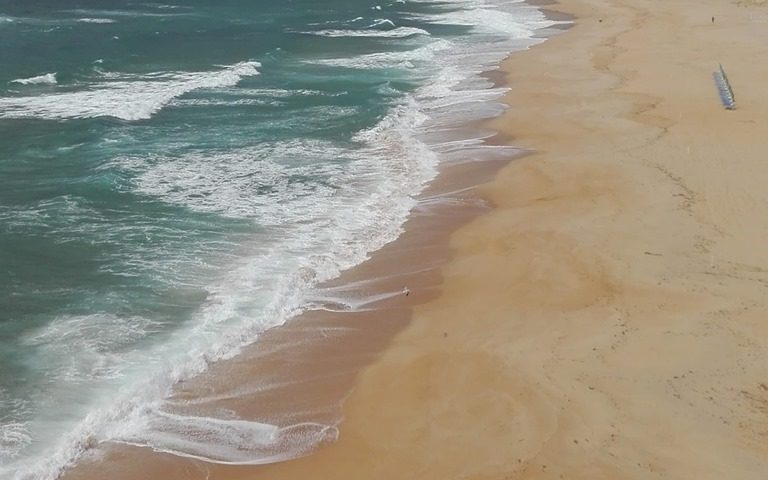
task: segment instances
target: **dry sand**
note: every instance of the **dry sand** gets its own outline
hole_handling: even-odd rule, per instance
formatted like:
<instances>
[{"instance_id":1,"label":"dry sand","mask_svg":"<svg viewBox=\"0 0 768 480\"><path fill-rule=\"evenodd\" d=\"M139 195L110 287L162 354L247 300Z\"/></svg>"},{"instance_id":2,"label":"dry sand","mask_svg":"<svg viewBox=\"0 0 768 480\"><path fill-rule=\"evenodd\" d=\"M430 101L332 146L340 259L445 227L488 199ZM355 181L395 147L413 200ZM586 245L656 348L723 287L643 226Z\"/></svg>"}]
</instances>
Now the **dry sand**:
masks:
<instances>
[{"instance_id":1,"label":"dry sand","mask_svg":"<svg viewBox=\"0 0 768 480\"><path fill-rule=\"evenodd\" d=\"M412 322L357 379L355 390L345 403L339 440L302 459L245 470L187 466L165 476L162 465L141 475L124 474L118 478L174 478L311 479L647 479L768 479L768 140L768 10L759 1L703 0L567 0L552 8L577 15L575 28L526 52L514 54L503 66L510 84L509 111L492 125L535 153L512 162L482 192L496 207L451 236L451 262L442 269L442 286L414 310ZM722 62L735 90L738 110L726 112L719 103L710 74ZM118 462L137 464L126 452L115 454ZM106 478L75 472L70 478Z\"/></svg>"},{"instance_id":2,"label":"dry sand","mask_svg":"<svg viewBox=\"0 0 768 480\"><path fill-rule=\"evenodd\" d=\"M768 479L768 138L768 10L752 2L719 0L566 0L555 8L578 16L574 29L507 61L510 111L494 125L514 137L514 143L537 151L507 167L485 191L497 207L452 236L453 260L445 269L441 297L416 309L412 323L372 367L364 372L347 404L338 442L300 460L265 467L250 479L459 479L577 478ZM722 61L735 90L738 110L726 112L720 105L710 76Z\"/></svg>"}]
</instances>

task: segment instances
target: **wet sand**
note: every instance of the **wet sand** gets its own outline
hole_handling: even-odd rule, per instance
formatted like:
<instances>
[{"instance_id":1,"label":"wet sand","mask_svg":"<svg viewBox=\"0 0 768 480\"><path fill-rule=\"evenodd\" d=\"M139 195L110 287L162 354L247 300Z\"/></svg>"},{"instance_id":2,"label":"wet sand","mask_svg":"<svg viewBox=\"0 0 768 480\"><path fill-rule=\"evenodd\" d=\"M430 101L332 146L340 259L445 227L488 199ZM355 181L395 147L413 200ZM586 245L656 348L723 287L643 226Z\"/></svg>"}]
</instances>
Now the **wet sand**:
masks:
<instances>
[{"instance_id":1,"label":"wet sand","mask_svg":"<svg viewBox=\"0 0 768 480\"><path fill-rule=\"evenodd\" d=\"M528 51L512 55L504 66L511 88L508 113L492 123L517 145L536 152L513 161L479 192L494 208L488 211L467 197L468 214L417 226L418 211L403 237L342 281L385 277L374 291L396 291L405 283L414 293L381 303L370 319L384 328L341 343L318 345L313 358L354 358L337 387L327 396L323 380L286 407L333 405L328 418L343 412L337 440L300 459L257 467L227 468L154 455L149 460L145 450L121 448L109 451L107 459L71 472L66 478L417 479L471 478L475 479L580 478L764 479L768 468L768 169L768 94L768 10L756 2L694 1L567 0L548 8L576 15L573 29ZM737 110L721 108L710 74L722 63L736 92ZM334 325L340 316L329 315L319 329L309 323L301 335ZM303 378L316 380L329 366L318 365ZM386 273L421 271L414 277L390 277ZM346 399L337 395L350 385L355 387ZM290 361L290 356L274 357L275 365ZM451 231L479 213L484 213L455 232Z\"/></svg>"}]
</instances>

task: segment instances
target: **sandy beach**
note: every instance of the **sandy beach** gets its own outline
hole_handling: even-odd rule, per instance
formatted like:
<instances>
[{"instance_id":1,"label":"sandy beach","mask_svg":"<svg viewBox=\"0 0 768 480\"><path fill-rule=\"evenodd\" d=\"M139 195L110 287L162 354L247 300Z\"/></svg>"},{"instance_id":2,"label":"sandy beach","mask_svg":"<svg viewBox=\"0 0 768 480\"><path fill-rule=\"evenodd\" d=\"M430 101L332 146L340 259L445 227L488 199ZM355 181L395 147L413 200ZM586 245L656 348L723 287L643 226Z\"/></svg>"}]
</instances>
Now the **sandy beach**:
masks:
<instances>
[{"instance_id":1,"label":"sandy beach","mask_svg":"<svg viewBox=\"0 0 768 480\"><path fill-rule=\"evenodd\" d=\"M452 262L444 269L440 297L416 309L412 323L362 376L348 401L338 443L298 461L268 466L250 478L578 478L763 479L768 471L768 334L766 290L768 280L766 146L768 100L763 83L768 76L768 11L757 2L568 0L552 8L577 16L572 30L526 52L512 55L504 66L512 90L507 99L512 108L493 125L536 153L513 162L484 191L497 208L452 235ZM738 109L726 112L719 104L711 74L721 62L735 90Z\"/></svg>"},{"instance_id":2,"label":"sandy beach","mask_svg":"<svg viewBox=\"0 0 768 480\"><path fill-rule=\"evenodd\" d=\"M365 479L618 479L764 479L768 470L768 293L768 143L766 79L768 75L768 9L759 1L701 0L694 1L566 0L546 7L575 17L574 27L527 51L515 53L504 63L510 109L491 125L532 154L513 160L479 191L492 207L454 233L452 227L438 232L451 237L444 267L427 278L406 280L415 294L384 305L398 312L397 327L369 341L381 355L358 362L344 381L355 387L344 402L338 440L299 460L247 468L143 462L133 473L109 478ZM735 91L737 109L728 112L720 104L711 75L721 63ZM366 272L405 269L421 254L402 259L396 248ZM122 451L111 459L124 465L143 454ZM74 471L65 478L101 478L91 470ZM398 277L382 290L398 289L404 280Z\"/></svg>"}]
</instances>

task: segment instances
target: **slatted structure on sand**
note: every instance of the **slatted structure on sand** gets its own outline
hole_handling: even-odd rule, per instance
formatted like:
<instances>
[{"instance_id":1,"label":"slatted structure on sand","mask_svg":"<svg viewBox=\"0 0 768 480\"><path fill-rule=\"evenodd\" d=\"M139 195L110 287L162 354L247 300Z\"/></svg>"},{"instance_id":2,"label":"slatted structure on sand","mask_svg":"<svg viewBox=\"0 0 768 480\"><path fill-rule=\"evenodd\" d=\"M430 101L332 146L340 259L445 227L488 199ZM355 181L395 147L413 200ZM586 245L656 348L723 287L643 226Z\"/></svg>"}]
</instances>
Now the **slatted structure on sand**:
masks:
<instances>
[{"instance_id":1,"label":"slatted structure on sand","mask_svg":"<svg viewBox=\"0 0 768 480\"><path fill-rule=\"evenodd\" d=\"M720 65L717 71L713 72L713 77L721 102L726 109L731 110L736 108L735 99L732 88L722 65Z\"/></svg>"}]
</instances>

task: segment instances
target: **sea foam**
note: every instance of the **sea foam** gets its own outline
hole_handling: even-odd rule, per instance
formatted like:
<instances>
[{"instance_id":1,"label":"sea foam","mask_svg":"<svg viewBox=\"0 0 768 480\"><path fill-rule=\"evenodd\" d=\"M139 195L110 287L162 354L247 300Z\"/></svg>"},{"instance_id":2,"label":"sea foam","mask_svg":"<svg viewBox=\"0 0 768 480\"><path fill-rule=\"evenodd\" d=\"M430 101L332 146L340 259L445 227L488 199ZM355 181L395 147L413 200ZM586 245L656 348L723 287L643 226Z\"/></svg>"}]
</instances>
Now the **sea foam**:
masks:
<instances>
[{"instance_id":1,"label":"sea foam","mask_svg":"<svg viewBox=\"0 0 768 480\"><path fill-rule=\"evenodd\" d=\"M425 63L433 60L438 52L445 51L451 48L453 44L449 41L442 39L435 39L422 46L411 50L373 53L355 56L314 60L308 60L307 63L355 69L389 69L396 68L411 69L415 68L417 63Z\"/></svg>"},{"instance_id":2,"label":"sea foam","mask_svg":"<svg viewBox=\"0 0 768 480\"><path fill-rule=\"evenodd\" d=\"M410 27L398 27L391 30L378 30L372 29L364 30L342 29L332 29L313 31L301 32L305 34L328 37L358 37L381 38L405 38L419 35L430 36L429 32L420 28Z\"/></svg>"},{"instance_id":3,"label":"sea foam","mask_svg":"<svg viewBox=\"0 0 768 480\"><path fill-rule=\"evenodd\" d=\"M57 84L57 80L56 73L48 73L37 76L12 80L10 83L15 83L25 85L39 85L44 84L53 85Z\"/></svg>"},{"instance_id":4,"label":"sea foam","mask_svg":"<svg viewBox=\"0 0 768 480\"><path fill-rule=\"evenodd\" d=\"M419 105L411 98L394 109L374 127L358 132L354 139L357 149L307 141L267 147L261 152L237 151L223 158L181 156L174 168L189 171L163 179L169 171L150 158L128 160L125 167L148 173L136 184L137 191L194 208L216 208L224 212L256 216L268 226L271 220L284 234L231 266L226 275L207 287L208 299L183 328L150 351L127 353L120 358L122 382L121 396L93 397L97 404L76 428L62 435L54 452L29 468L19 469L18 479L53 478L61 467L102 441L116 441L219 463L267 463L303 455L319 443L335 439L336 425L309 424L273 425L234 416L189 416L166 410L162 400L175 383L206 371L210 362L232 357L267 329L279 325L309 307L306 297L314 286L365 260L370 252L399 237L405 218L416 203L413 197L435 174L437 156L413 135L426 118L419 110ZM261 205L248 200L257 198L248 182L209 202L198 203L203 196L192 195L202 174L225 178L239 177L248 170L256 174L243 176L275 189L275 198ZM92 331L83 331L82 325L95 322L101 328L114 322L112 318L67 318L29 337L30 344L44 344L64 331L85 346L76 356L90 355ZM325 180L306 190L300 187L307 174L302 168L280 165L274 160L293 159L298 155L315 156L320 152L330 159L341 153L350 157L346 168L331 166L312 173ZM148 327L139 321L137 329L130 329L114 341L129 342ZM228 165L218 172L206 170L217 163Z\"/></svg>"},{"instance_id":5,"label":"sea foam","mask_svg":"<svg viewBox=\"0 0 768 480\"><path fill-rule=\"evenodd\" d=\"M332 441L337 433L335 424L298 423L285 425L241 417L235 412L179 413L187 405L165 400L177 382L205 372L211 362L232 357L266 330L329 301L345 309L362 309L378 299L346 299L341 292L322 292L317 285L366 259L370 253L398 237L410 212L419 205L415 197L435 175L438 162L488 154L477 133L467 136L465 123L493 115L501 108L495 102L505 89L494 89L479 74L490 69L513 49L536 43L534 26L550 26L544 17L533 15L524 26L482 25L489 13L456 14L446 22L506 36L505 42L494 36L485 41L457 38L437 40L421 34L419 47L409 52L383 52L317 61L329 68L403 68L427 83L404 97L374 126L357 132L349 143L305 138L263 143L230 151L199 150L117 157L109 167L130 172L132 194L187 210L257 220L275 234L266 242L242 247L248 254L234 260L224 273L204 286L208 297L183 326L145 352L125 349L119 390L101 388L76 427L54 437L58 443L32 460L10 465L16 479L54 479L61 469L99 442L113 441L148 447L158 451L220 463L266 463L301 456L323 441ZM229 72L230 80L218 79L217 87L200 87L202 80L234 69L230 67L218 72L157 74L157 78L107 78L91 92L106 98L117 96L107 85L128 91L125 83L151 84L135 88L140 102L150 98L155 106L150 115L183 93L199 88L232 88L243 74ZM94 322L108 328L114 318L63 317L57 326L30 335L28 342L39 349L49 345L59 327L82 329L82 323ZM76 108L70 104L79 98L63 97L70 102L65 119L108 114L106 108ZM138 331L129 330L117 336L116 345L128 345L152 326L134 317ZM494 4L478 1L444 2L435 4L495 11ZM289 89L272 92L252 89L245 95L287 97L300 94ZM94 345L89 338L68 333L87 355ZM216 400L216 394L191 400L197 406ZM0 99L0 117L6 114L5 99ZM141 116L123 115L132 118L147 118L146 109ZM255 64L242 68L255 73ZM438 12L431 23L441 23ZM302 163L302 157L319 161ZM43 119L52 112L43 108Z\"/></svg>"},{"instance_id":6,"label":"sea foam","mask_svg":"<svg viewBox=\"0 0 768 480\"><path fill-rule=\"evenodd\" d=\"M112 19L106 18L93 18L87 17L85 18L79 18L77 21L81 23L104 24L109 24L116 23L116 21Z\"/></svg>"},{"instance_id":7,"label":"sea foam","mask_svg":"<svg viewBox=\"0 0 768 480\"><path fill-rule=\"evenodd\" d=\"M258 75L259 62L249 61L229 66L218 71L202 72L168 72L152 73L141 76L114 74L109 80L98 83L90 88L71 92L52 93L43 95L0 98L0 118L25 118L62 119L105 117L112 117L128 121L147 119L170 103L175 98L197 89L211 89L234 86L244 77Z\"/></svg>"},{"instance_id":8,"label":"sea foam","mask_svg":"<svg viewBox=\"0 0 768 480\"><path fill-rule=\"evenodd\" d=\"M141 424L135 423L113 434L117 442L140 446L152 445L154 450L195 459L233 465L252 465L273 463L290 459L306 453L308 449L321 443L337 440L338 432L337 427L314 423L299 423L284 427L236 418L223 419L219 418L173 414L161 410L157 410L146 416Z\"/></svg>"},{"instance_id":9,"label":"sea foam","mask_svg":"<svg viewBox=\"0 0 768 480\"><path fill-rule=\"evenodd\" d=\"M24 344L39 351L38 356L54 367L47 374L65 382L79 382L105 378L119 378L125 365L124 360L116 351L129 347L155 330L156 323L148 319L136 316L127 317L110 314L91 314L80 316L65 316L59 317L42 329L29 335L23 340Z\"/></svg>"}]
</instances>

